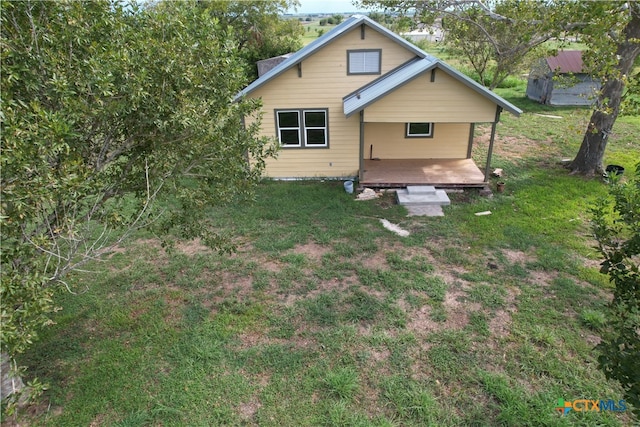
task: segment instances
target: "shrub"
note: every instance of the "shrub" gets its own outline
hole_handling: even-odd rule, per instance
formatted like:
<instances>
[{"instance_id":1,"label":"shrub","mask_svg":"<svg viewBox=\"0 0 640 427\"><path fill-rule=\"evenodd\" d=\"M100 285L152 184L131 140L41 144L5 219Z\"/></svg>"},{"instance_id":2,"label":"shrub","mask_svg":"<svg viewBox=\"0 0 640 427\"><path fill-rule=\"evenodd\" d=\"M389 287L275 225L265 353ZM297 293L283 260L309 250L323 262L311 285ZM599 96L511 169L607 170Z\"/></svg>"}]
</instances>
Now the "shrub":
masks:
<instances>
[{"instance_id":1,"label":"shrub","mask_svg":"<svg viewBox=\"0 0 640 427\"><path fill-rule=\"evenodd\" d=\"M608 275L615 286L613 299L609 305L610 310L607 319L607 329L603 335L603 340L597 347L601 352L598 364L608 378L616 379L624 388L626 400L635 407L634 414L640 417L640 340L640 267L639 263L640 247L640 163L637 164L635 177L626 183L617 178L612 181L610 193L613 198L601 199L593 209L593 229L598 245L598 250L604 258L602 265L601 272Z\"/></svg>"}]
</instances>

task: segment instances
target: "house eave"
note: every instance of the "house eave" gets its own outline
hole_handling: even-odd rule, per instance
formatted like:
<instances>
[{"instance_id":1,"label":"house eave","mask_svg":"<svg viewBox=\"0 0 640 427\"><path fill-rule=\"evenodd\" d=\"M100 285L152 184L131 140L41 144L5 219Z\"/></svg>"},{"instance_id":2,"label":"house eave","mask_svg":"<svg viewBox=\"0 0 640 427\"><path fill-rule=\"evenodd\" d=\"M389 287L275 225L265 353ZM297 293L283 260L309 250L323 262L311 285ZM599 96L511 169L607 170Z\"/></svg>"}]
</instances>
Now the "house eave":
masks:
<instances>
[{"instance_id":1,"label":"house eave","mask_svg":"<svg viewBox=\"0 0 640 427\"><path fill-rule=\"evenodd\" d=\"M383 26L363 15L354 15L346 20L323 36L315 40L292 55L286 60L281 63L250 84L242 90L234 97L234 101L237 101L298 64L331 42L345 35L355 28L359 25L365 25L369 28L382 34L393 40L420 58L430 57L430 55Z\"/></svg>"},{"instance_id":2,"label":"house eave","mask_svg":"<svg viewBox=\"0 0 640 427\"><path fill-rule=\"evenodd\" d=\"M435 69L439 69L481 95L489 99L496 104L517 117L522 113L522 110L502 98L498 95L482 86L470 78L454 69L447 64L438 59L432 57L413 60L358 89L343 98L343 112L347 118L363 110L386 96L390 93L407 84L416 78ZM369 99L366 99L367 91L371 92L375 92L377 86L386 85L389 86L373 96ZM365 98L362 102L355 102L354 106L348 105L349 101L353 101L354 97L358 99ZM407 76L402 75L403 68L407 72ZM409 67L417 69L415 71L407 70ZM395 77L401 77L394 81Z\"/></svg>"}]
</instances>

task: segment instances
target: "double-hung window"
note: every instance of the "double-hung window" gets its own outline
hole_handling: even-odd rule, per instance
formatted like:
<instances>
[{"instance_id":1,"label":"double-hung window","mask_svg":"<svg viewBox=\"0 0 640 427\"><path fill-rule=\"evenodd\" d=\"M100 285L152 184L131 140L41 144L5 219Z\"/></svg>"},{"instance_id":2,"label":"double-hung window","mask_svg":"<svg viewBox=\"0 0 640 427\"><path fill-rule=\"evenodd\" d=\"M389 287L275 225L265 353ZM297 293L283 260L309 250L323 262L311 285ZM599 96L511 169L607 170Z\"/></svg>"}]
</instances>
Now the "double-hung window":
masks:
<instances>
[{"instance_id":1,"label":"double-hung window","mask_svg":"<svg viewBox=\"0 0 640 427\"><path fill-rule=\"evenodd\" d=\"M423 122L411 122L406 124L406 129L405 138L433 138L433 123Z\"/></svg>"},{"instance_id":2,"label":"double-hung window","mask_svg":"<svg viewBox=\"0 0 640 427\"><path fill-rule=\"evenodd\" d=\"M299 148L328 147L328 109L292 109L290 110L276 110L276 125L279 141L282 147Z\"/></svg>"},{"instance_id":3,"label":"double-hung window","mask_svg":"<svg viewBox=\"0 0 640 427\"><path fill-rule=\"evenodd\" d=\"M364 50L347 50L347 75L366 74L381 74L381 49L366 49Z\"/></svg>"}]
</instances>

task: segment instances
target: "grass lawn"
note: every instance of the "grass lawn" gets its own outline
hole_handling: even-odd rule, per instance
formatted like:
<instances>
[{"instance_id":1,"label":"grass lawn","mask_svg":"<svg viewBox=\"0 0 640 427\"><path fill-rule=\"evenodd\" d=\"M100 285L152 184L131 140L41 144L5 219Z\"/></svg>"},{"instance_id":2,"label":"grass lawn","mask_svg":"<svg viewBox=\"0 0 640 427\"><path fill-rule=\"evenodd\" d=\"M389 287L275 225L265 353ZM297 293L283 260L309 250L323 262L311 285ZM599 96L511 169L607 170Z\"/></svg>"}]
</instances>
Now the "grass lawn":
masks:
<instances>
[{"instance_id":1,"label":"grass lawn","mask_svg":"<svg viewBox=\"0 0 640 427\"><path fill-rule=\"evenodd\" d=\"M328 24L323 26L320 25L318 18L310 22L300 22L304 30L304 33L302 37L302 44L306 45L318 38L322 34L326 33L333 29L337 25L332 25Z\"/></svg>"},{"instance_id":2,"label":"grass lawn","mask_svg":"<svg viewBox=\"0 0 640 427\"><path fill-rule=\"evenodd\" d=\"M50 387L39 406L22 415L21 423L52 426L101 425L132 426L152 425L379 426L516 426L631 425L630 413L572 411L563 418L555 409L559 399L623 399L621 389L597 370L597 345L611 288L606 278L598 273L598 258L589 234L589 205L607 191L602 181L569 176L557 161L575 154L590 112L583 109L550 109L522 99L523 86L500 92L527 111L518 119L503 114L493 165L505 170L506 191L491 198L480 197L475 190L452 194L452 205L444 208L445 217L409 217L390 195L374 201L357 202L343 191L340 182L266 182L259 187L255 201L210 210L220 229L231 235L239 250L231 255L218 255L194 241L180 242L168 253L153 235L140 234L85 273L74 273L68 281L81 295L60 292L57 301L63 309L21 362ZM638 152L639 118L620 118L610 139L606 162L622 163L631 174ZM378 219L385 218L412 232L401 238L383 228ZM483 162L487 129L479 128L474 157ZM493 215L477 217L473 213L488 210ZM561 115L557 120L537 114Z\"/></svg>"}]
</instances>

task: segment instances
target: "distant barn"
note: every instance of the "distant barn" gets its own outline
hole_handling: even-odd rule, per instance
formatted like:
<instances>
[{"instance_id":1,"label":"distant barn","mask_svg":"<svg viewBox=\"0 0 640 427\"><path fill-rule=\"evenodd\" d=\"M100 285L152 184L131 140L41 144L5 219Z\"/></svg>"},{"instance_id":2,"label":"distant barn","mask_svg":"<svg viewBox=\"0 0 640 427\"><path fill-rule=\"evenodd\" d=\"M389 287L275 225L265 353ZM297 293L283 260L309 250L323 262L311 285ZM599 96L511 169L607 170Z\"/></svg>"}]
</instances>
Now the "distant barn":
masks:
<instances>
[{"instance_id":1,"label":"distant barn","mask_svg":"<svg viewBox=\"0 0 640 427\"><path fill-rule=\"evenodd\" d=\"M531 99L541 103L556 106L562 106L581 105L585 106L592 105L596 98L597 92L600 88L600 83L585 72L583 64L581 51L559 51L558 55L541 59L532 69L529 76L526 94Z\"/></svg>"}]
</instances>

